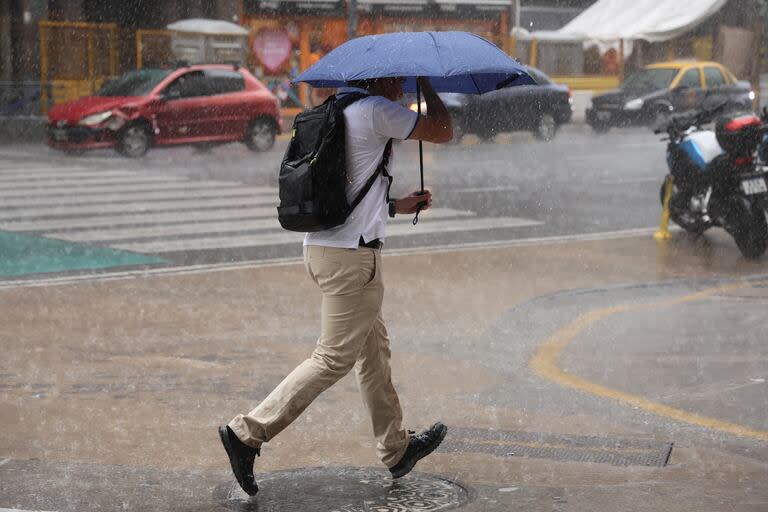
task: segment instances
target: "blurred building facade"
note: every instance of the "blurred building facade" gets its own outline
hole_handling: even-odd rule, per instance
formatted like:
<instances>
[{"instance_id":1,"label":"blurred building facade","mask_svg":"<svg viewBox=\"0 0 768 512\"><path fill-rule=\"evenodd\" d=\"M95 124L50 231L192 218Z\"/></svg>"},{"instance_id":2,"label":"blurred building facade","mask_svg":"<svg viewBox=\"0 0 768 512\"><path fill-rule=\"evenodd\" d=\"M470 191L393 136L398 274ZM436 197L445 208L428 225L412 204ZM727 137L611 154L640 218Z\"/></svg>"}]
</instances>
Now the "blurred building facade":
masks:
<instances>
[{"instance_id":1,"label":"blurred building facade","mask_svg":"<svg viewBox=\"0 0 768 512\"><path fill-rule=\"evenodd\" d=\"M585 48L578 42L534 42L514 36L516 27L532 33L558 30L594 4L597 0L353 0L47 0L4 0L0 2L0 99L32 96L50 104L94 91L106 78L131 69L160 65L173 59L167 25L181 19L206 18L236 22L250 30L248 65L288 106L300 108L322 100L323 91L292 87L290 79L347 39L351 30L358 35L404 30L465 30L484 36L520 60L537 66L557 77L578 77L568 82L575 89L615 86L622 73L654 61L680 57L721 60L741 59L746 67L754 52L746 57L733 49L756 27L754 5L762 0L729 0L725 8L684 36L662 43L635 42L635 52L621 56L621 65L616 51L606 56ZM602 82L582 81L582 76L610 76ZM737 64L730 66L737 75L746 75ZM357 7L353 17L349 7L355 3Z\"/></svg>"},{"instance_id":2,"label":"blurred building facade","mask_svg":"<svg viewBox=\"0 0 768 512\"><path fill-rule=\"evenodd\" d=\"M169 0L157 1L135 0L4 0L0 6L0 80L37 80L40 76L40 22L70 23L73 30L86 27L81 23L98 24L113 24L117 25L118 51L117 57L121 68L126 69L135 64L136 56L134 40L136 29L160 29L178 19L196 17L222 19L238 22L241 11L241 0ZM66 48L67 41L63 39L60 51L70 59L75 59L79 56L71 52L72 48Z\"/></svg>"},{"instance_id":3,"label":"blurred building facade","mask_svg":"<svg viewBox=\"0 0 768 512\"><path fill-rule=\"evenodd\" d=\"M19 87L24 89L23 95L34 94L34 82L47 84L51 90L36 93L49 103L91 92L110 76L139 67L154 66L172 59L166 26L181 19L208 18L236 22L252 30L250 67L271 84L287 104L303 106L313 103L307 89L293 89L286 85L291 77L310 65L325 53L347 39L350 32L350 20L354 18L354 31L357 35L404 30L465 30L483 35L509 52L509 33L514 21L553 28L562 25L595 0L365 0L207 0L3 0L0 7L0 94L18 95ZM358 7L353 18L349 7L355 3Z\"/></svg>"},{"instance_id":4,"label":"blurred building facade","mask_svg":"<svg viewBox=\"0 0 768 512\"><path fill-rule=\"evenodd\" d=\"M273 37L292 41L292 49L277 69L259 58L259 49L254 46L255 64L258 74L277 87L278 94L283 89L295 106L319 103L329 92L300 88L297 95L288 94L288 78L311 65L326 53L348 39L350 32L361 35L400 31L460 30L476 33L493 42L507 52L511 51L509 34L514 23L541 24L546 27L559 28L596 0L356 0L357 12L350 24L350 0L244 0L243 23L255 34L269 34Z\"/></svg>"},{"instance_id":5,"label":"blurred building facade","mask_svg":"<svg viewBox=\"0 0 768 512\"><path fill-rule=\"evenodd\" d=\"M129 69L136 65L135 30L162 29L171 22L187 18L208 18L225 20L256 27L282 22L287 23L294 34L293 25L317 32L308 25L329 22L330 35L325 37L325 47L346 38L349 0L164 0L158 1L136 0L5 0L0 3L0 80L37 80L40 75L40 43L39 22L54 22L83 23L117 25L117 54L120 70ZM464 29L477 31L504 47L514 15L515 0L357 0L359 15L358 33L393 30ZM570 20L594 0L522 0L519 19L524 26L554 29ZM68 52L70 59L78 56Z\"/></svg>"}]
</instances>

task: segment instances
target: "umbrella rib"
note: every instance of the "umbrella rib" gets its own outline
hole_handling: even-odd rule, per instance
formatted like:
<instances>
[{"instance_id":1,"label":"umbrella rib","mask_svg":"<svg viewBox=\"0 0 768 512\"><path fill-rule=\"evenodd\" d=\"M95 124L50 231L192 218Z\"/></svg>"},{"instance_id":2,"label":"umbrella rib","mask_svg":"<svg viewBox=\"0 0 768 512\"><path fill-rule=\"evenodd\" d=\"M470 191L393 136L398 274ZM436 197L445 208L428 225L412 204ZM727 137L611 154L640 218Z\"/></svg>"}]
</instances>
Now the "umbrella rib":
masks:
<instances>
[{"instance_id":1,"label":"umbrella rib","mask_svg":"<svg viewBox=\"0 0 768 512\"><path fill-rule=\"evenodd\" d=\"M440 67L444 78L445 76L445 71L441 55L440 48L436 39L433 32L429 31L431 32L428 32L429 35L433 40L437 54L438 60L440 63Z\"/></svg>"},{"instance_id":2,"label":"umbrella rib","mask_svg":"<svg viewBox=\"0 0 768 512\"><path fill-rule=\"evenodd\" d=\"M474 74L470 73L469 75L472 80L473 84L474 84L478 94L482 94L480 88L476 82Z\"/></svg>"}]
</instances>

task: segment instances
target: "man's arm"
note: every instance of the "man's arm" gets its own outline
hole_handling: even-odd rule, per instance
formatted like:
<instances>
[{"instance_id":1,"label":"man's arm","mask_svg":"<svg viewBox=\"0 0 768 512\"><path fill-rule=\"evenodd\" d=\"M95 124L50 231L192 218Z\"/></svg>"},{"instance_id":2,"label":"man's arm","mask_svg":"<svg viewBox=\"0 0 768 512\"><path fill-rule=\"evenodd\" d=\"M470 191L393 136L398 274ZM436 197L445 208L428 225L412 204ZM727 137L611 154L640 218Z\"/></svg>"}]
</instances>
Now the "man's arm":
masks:
<instances>
[{"instance_id":1,"label":"man's arm","mask_svg":"<svg viewBox=\"0 0 768 512\"><path fill-rule=\"evenodd\" d=\"M442 143L450 141L453 137L451 117L442 101L432 87L427 78L419 77L417 80L426 103L427 112L419 117L413 130L408 138L422 140L435 143Z\"/></svg>"}]
</instances>

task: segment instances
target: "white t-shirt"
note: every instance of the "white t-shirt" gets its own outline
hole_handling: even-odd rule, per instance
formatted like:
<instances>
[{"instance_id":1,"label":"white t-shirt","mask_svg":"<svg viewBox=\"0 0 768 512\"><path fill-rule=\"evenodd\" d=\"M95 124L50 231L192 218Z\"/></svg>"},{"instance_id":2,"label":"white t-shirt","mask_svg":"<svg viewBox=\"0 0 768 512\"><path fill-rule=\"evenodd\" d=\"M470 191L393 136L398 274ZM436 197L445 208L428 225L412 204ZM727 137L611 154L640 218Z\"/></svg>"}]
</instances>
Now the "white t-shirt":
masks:
<instances>
[{"instance_id":1,"label":"white t-shirt","mask_svg":"<svg viewBox=\"0 0 768 512\"><path fill-rule=\"evenodd\" d=\"M381 96L371 96L356 101L344 110L346 126L347 171L351 178L351 183L347 185L346 193L348 201L352 202L381 162L386 144L390 138L405 140L415 128L418 114ZM365 242L386 237L386 225L388 217L388 206L385 200L389 181L381 174L365 196L342 225L323 231L306 233L303 245L315 245L342 248L357 248L361 235ZM362 89L352 88L344 88L339 91L339 95L350 92L368 92ZM390 168L392 160L390 156Z\"/></svg>"}]
</instances>

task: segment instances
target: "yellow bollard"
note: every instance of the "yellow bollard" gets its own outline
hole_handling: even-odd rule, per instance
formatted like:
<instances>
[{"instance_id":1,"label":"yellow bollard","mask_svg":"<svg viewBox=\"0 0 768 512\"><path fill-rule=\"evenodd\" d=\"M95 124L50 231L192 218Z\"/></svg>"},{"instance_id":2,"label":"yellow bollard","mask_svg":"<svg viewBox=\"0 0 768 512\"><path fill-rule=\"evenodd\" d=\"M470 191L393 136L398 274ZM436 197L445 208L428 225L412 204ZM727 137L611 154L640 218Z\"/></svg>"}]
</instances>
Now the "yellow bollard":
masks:
<instances>
[{"instance_id":1,"label":"yellow bollard","mask_svg":"<svg viewBox=\"0 0 768 512\"><path fill-rule=\"evenodd\" d=\"M659 230L653 234L654 239L661 241L664 240L668 240L672 238L668 228L670 217L669 205L671 198L673 186L673 178L671 174L666 176L664 187L664 195L662 213Z\"/></svg>"}]
</instances>

